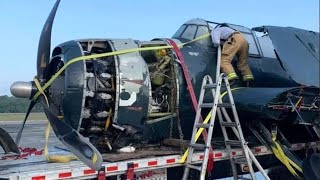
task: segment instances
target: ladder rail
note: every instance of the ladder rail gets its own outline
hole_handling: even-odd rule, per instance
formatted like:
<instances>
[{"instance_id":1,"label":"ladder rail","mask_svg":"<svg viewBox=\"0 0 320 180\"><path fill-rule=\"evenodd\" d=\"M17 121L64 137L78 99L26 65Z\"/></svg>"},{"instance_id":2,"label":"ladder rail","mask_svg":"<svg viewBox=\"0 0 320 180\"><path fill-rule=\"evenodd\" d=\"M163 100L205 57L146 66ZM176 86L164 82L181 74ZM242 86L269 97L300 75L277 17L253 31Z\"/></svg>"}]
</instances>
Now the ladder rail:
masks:
<instances>
[{"instance_id":1,"label":"ladder rail","mask_svg":"<svg viewBox=\"0 0 320 180\"><path fill-rule=\"evenodd\" d=\"M211 90L214 100L211 110L210 125L205 127L206 126L197 127L197 123L199 126L201 122L202 124L201 113L202 107L205 90L205 86L209 80L209 84L213 84L212 80L210 76L206 75L203 79L199 100L197 104L193 102L194 107L197 105L196 115L194 123L191 144L196 142L195 137L196 139L197 130L203 128L203 129L208 128L208 135L205 130L203 134L205 142L204 158L201 167L191 165L192 159L192 155L194 151L195 144L192 147L190 143L190 145L185 168L183 176L183 180L187 179L191 167L200 171L200 180L205 180L206 171L209 155L209 150L212 150L211 143L214 125L217 115L218 117L220 126L225 140L225 144L230 157L230 161L234 178L236 180L239 178L235 161L233 158L231 145L232 141L230 142L226 128L228 126L232 128L232 130L237 138L241 142L241 146L249 169L250 175L253 180L257 180L252 165L252 161L265 178L265 179L270 180L270 179L265 172L249 148L246 143L244 138L239 119L230 87L227 77L222 73L220 75L221 53L221 48L220 45L217 49L217 61L215 83L216 81L216 89L212 88ZM235 123L232 121L225 108L222 98L225 95L221 95L220 92L223 80L227 88L227 92L232 110L233 115ZM231 124L223 124L223 122L229 122ZM223 120L223 115L226 120L226 121ZM218 103L220 105L218 108Z\"/></svg>"},{"instance_id":2,"label":"ladder rail","mask_svg":"<svg viewBox=\"0 0 320 180\"><path fill-rule=\"evenodd\" d=\"M206 144L207 148L205 150L204 155L204 159L202 165L200 177L201 180L204 180L205 178L206 171L209 155L209 148L207 147L211 147L211 142L213 131L215 121L216 117L216 113L214 113L218 110L218 106L219 98L215 98L214 101L213 106L211 110L212 113L213 111L210 121L210 126L208 132L208 136ZM213 97L219 97L220 93L221 86L222 82L222 80L220 77L217 83L217 87L216 90L213 89L210 91L216 95ZM212 82L208 82L212 84L213 83L211 78L210 77L211 81Z\"/></svg>"},{"instance_id":3,"label":"ladder rail","mask_svg":"<svg viewBox=\"0 0 320 180\"><path fill-rule=\"evenodd\" d=\"M209 150L211 150L211 142L216 115L216 111L218 110L219 98L214 98L214 101L211 107L211 110L212 114L209 121L208 131L208 135L207 139L205 143L204 158L202 165L199 168L193 167L200 171L200 179L203 180L205 179L206 172L209 156ZM200 94L199 102L197 112L194 123L192 136L191 141L191 143L195 143L196 133L198 129L197 124L200 124L201 111L203 106L203 101L205 90L206 90L205 85L209 84L213 85L213 82L210 76L204 76L202 84L202 88ZM194 152L194 144L192 147L190 144L187 160L186 165L183 176L183 180L187 179L190 169L192 166L190 165L192 161L192 155ZM213 96L214 97L219 97L222 82L222 78L223 74L221 74L216 84L215 85L216 89L211 88L211 92ZM200 129L204 127L199 127L199 129Z\"/></svg>"},{"instance_id":4,"label":"ladder rail","mask_svg":"<svg viewBox=\"0 0 320 180\"><path fill-rule=\"evenodd\" d=\"M219 120L219 122L224 138L225 142L227 140L229 140L226 130L227 129L223 127L221 122L222 122L223 119L222 114L220 108L217 112ZM237 168L235 163L234 162L233 158L229 158L229 159L231 166L233 174L234 180L237 180L238 178ZM225 144L227 149L227 151L229 155L229 157L230 157L234 156L232 155L231 146L229 144ZM223 108L221 109L226 109L224 108Z\"/></svg>"},{"instance_id":5,"label":"ladder rail","mask_svg":"<svg viewBox=\"0 0 320 180\"><path fill-rule=\"evenodd\" d=\"M241 141L241 146L242 146L246 161L249 168L250 176L251 174L252 179L256 180L256 179L252 165L249 155L248 150L249 149L245 148L245 138L244 138L242 129L240 125L240 121L238 115L237 110L236 110L234 101L230 87L230 85L228 81L227 77L223 76L225 77L223 77L227 87L228 96L230 104L231 104L232 110L233 118L237 125L237 129L239 137L238 139Z\"/></svg>"},{"instance_id":6,"label":"ladder rail","mask_svg":"<svg viewBox=\"0 0 320 180\"><path fill-rule=\"evenodd\" d=\"M215 81L216 83L220 75L220 71L221 57L221 47L220 45L217 49L217 59L216 74Z\"/></svg>"},{"instance_id":7,"label":"ladder rail","mask_svg":"<svg viewBox=\"0 0 320 180\"><path fill-rule=\"evenodd\" d=\"M226 130L227 129L223 127L221 121L222 123L223 117L221 111L221 109L225 109L226 108L222 108L217 111L217 112L219 120L219 122L224 138L225 142L227 140L229 140ZM233 174L234 180L237 180L238 178L237 168L235 163L234 162L233 158L229 158L229 159L231 166ZM229 155L229 157L230 157L234 156L232 155L231 146L229 144L225 144L227 149L227 151Z\"/></svg>"},{"instance_id":8,"label":"ladder rail","mask_svg":"<svg viewBox=\"0 0 320 180\"><path fill-rule=\"evenodd\" d=\"M262 173L263 177L267 180L271 180L270 179L267 174L254 155L247 145L245 145L245 149L246 148L250 150L248 152L250 157L253 161L258 170ZM221 108L222 113L225 118L227 122L232 122L232 121L229 115L224 107ZM237 138L239 139L239 135L235 127L232 127L232 130ZM220 97L219 103L222 103L222 99Z\"/></svg>"},{"instance_id":9,"label":"ladder rail","mask_svg":"<svg viewBox=\"0 0 320 180\"><path fill-rule=\"evenodd\" d=\"M253 162L257 168L261 173L266 180L270 180L270 179L266 173L263 168L258 161L250 149L247 145L248 144L244 144L244 148ZM228 113L224 107L221 108L222 113L226 120L226 122L232 122L232 121ZM239 139L240 137L239 132L238 132L236 127L231 127L233 132L234 132L235 136ZM232 101L234 104L234 100L232 95L231 88L229 92L228 90L228 94L230 102ZM242 133L242 138L244 139L242 131L240 124L240 122L237 114L237 121L239 121L235 123L240 126L241 135ZM220 103L222 103L222 97L220 97L219 102ZM231 95L231 99L230 97Z\"/></svg>"},{"instance_id":10,"label":"ladder rail","mask_svg":"<svg viewBox=\"0 0 320 180\"><path fill-rule=\"evenodd\" d=\"M196 114L194 122L192 135L191 139L191 143L195 143L196 132L195 134L194 129L196 129L196 126L198 122L198 120L201 116L202 107L201 109L200 106L203 101L204 95L204 91L201 90L199 98L197 105ZM186 166L184 172L182 180L183 179L187 179L188 173L189 175L190 167L188 167L188 164L190 164L192 160L192 155L194 151L194 148L190 147L188 149L188 154L186 162ZM207 80L207 76L206 75L203 79L201 87L203 89L205 85ZM207 139L208 141L208 137L207 135Z\"/></svg>"},{"instance_id":11,"label":"ladder rail","mask_svg":"<svg viewBox=\"0 0 320 180\"><path fill-rule=\"evenodd\" d=\"M199 120L201 119L201 114L202 110L201 105L203 102L203 100L205 92L205 86L209 80L209 83L212 83L212 80L210 76L206 75L203 79L202 86L200 94L199 101L194 122L192 135L191 139L191 143L196 143L196 139L197 129L198 129L196 125L203 121ZM194 152L194 148L190 146L188 149L189 150L188 153L185 170L184 171L183 178L181 179L187 179L190 169L191 168L187 165L191 164L192 160L192 155ZM211 149L211 141L212 131L211 131L211 135L207 137L205 141L206 143L206 148L204 154L204 155L209 154L209 152ZM203 163L201 169L201 176L204 180L206 170L207 162L206 163ZM211 128L209 128L209 132L210 131ZM211 123L210 121L210 125L211 127ZM207 158L209 157L207 156L206 156Z\"/></svg>"}]
</instances>

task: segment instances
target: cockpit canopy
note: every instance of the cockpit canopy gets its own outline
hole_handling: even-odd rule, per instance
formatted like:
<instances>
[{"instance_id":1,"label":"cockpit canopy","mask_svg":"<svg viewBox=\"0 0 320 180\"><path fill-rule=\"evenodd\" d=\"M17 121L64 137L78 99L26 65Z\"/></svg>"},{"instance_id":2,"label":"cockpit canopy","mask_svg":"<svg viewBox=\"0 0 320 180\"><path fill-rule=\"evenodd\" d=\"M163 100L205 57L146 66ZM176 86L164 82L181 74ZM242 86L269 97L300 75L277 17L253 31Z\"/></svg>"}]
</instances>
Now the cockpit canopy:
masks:
<instances>
[{"instance_id":1,"label":"cockpit canopy","mask_svg":"<svg viewBox=\"0 0 320 180\"><path fill-rule=\"evenodd\" d=\"M263 57L278 59L283 67L296 82L303 85L310 85L319 87L319 34L320 33L301 29L288 27L266 26L258 27L250 29L246 27L228 23L223 23L233 29L242 33L245 37L249 44L249 56L258 58ZM210 33L210 26L214 28L222 24L201 19L192 19L183 24L173 36L173 38L178 39L183 42L193 40L198 37ZM209 37L196 42L200 44L212 47L212 39Z\"/></svg>"},{"instance_id":2,"label":"cockpit canopy","mask_svg":"<svg viewBox=\"0 0 320 180\"><path fill-rule=\"evenodd\" d=\"M209 33L210 31L210 25L213 29L214 28L222 24L222 23L216 23L216 22L209 21L202 19L192 19L183 24L173 36L173 38L181 39L182 40L189 41L194 39L198 37ZM258 46L257 39L254 33L254 31L246 27L238 25L228 23L223 23L224 24L226 24L230 27L240 32L245 35L246 38L249 43L249 53L252 55L260 56L261 52ZM196 42L206 45L211 45L212 43L211 38L207 38Z\"/></svg>"},{"instance_id":3,"label":"cockpit canopy","mask_svg":"<svg viewBox=\"0 0 320 180\"><path fill-rule=\"evenodd\" d=\"M192 40L198 37L209 33L209 25L207 21L203 19L192 19L183 24L173 36L173 38L181 39L188 40L186 41ZM207 45L211 44L211 39L209 38L207 38L197 42L199 43Z\"/></svg>"}]
</instances>

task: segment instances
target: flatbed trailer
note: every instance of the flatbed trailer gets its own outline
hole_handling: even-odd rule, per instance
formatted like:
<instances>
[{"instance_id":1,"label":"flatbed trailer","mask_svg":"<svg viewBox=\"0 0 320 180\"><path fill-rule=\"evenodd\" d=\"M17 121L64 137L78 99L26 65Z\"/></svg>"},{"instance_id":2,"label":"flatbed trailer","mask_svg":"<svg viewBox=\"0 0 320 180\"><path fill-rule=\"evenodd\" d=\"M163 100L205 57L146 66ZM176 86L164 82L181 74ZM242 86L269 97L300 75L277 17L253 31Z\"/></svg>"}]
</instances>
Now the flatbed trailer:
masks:
<instances>
[{"instance_id":1,"label":"flatbed trailer","mask_svg":"<svg viewBox=\"0 0 320 180\"><path fill-rule=\"evenodd\" d=\"M179 162L181 157L180 153L177 153L170 155L161 155L157 156L149 155L149 157L123 160L115 162L107 162L103 163L103 168L99 172L91 169L80 161L73 161L66 163L50 163L46 161L44 155L32 155L24 159L8 159L0 160L0 179L13 180L42 180L65 179L93 179L109 177L113 177L116 179L132 179L128 176L135 174L135 179L155 179L159 180L170 179L167 175L167 169L185 165ZM226 149L216 149L213 151L214 157L214 162L225 161L229 159L228 153ZM262 156L271 155L273 153L265 146L257 146L251 148L252 151L258 159ZM313 142L309 143L299 143L293 144L290 150L295 151L302 150L307 146L315 146L320 145L320 142ZM201 163L203 159L203 153L195 153L191 161L195 164ZM231 153L235 156L242 155L242 149L234 149ZM130 153L119 153L118 157L125 156L130 156ZM131 154L138 153L139 152L134 152Z\"/></svg>"}]
</instances>

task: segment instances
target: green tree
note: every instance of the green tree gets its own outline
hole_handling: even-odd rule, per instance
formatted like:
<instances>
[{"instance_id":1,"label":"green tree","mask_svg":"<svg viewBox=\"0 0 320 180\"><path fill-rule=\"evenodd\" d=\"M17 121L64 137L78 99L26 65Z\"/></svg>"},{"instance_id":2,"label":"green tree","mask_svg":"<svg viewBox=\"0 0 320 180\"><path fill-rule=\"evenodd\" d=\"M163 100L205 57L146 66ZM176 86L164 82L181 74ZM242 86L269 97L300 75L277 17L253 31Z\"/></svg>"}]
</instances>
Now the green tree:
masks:
<instances>
[{"instance_id":1,"label":"green tree","mask_svg":"<svg viewBox=\"0 0 320 180\"><path fill-rule=\"evenodd\" d=\"M0 96L0 113L26 113L27 110L30 103L30 100L26 99L18 98L11 96L11 97L4 95L6 96ZM33 108L32 112L43 112L43 111L42 107L38 104Z\"/></svg>"}]
</instances>

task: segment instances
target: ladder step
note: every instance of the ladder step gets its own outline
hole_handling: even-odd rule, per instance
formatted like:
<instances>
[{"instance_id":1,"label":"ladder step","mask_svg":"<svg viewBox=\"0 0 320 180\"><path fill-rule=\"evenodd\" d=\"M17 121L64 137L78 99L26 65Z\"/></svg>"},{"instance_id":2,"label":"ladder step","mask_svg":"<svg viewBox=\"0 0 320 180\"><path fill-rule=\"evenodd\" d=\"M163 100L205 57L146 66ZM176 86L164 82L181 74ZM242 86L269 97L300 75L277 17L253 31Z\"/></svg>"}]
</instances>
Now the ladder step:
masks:
<instances>
[{"instance_id":1,"label":"ladder step","mask_svg":"<svg viewBox=\"0 0 320 180\"><path fill-rule=\"evenodd\" d=\"M237 157L233 157L234 163L239 164L247 164L246 158L243 156L239 156Z\"/></svg>"},{"instance_id":2,"label":"ladder step","mask_svg":"<svg viewBox=\"0 0 320 180\"><path fill-rule=\"evenodd\" d=\"M204 104L200 104L199 107L202 108L212 108L213 107L213 103L202 103Z\"/></svg>"},{"instance_id":3,"label":"ladder step","mask_svg":"<svg viewBox=\"0 0 320 180\"><path fill-rule=\"evenodd\" d=\"M237 127L237 123L235 122L221 122L221 125L227 127Z\"/></svg>"},{"instance_id":4,"label":"ladder step","mask_svg":"<svg viewBox=\"0 0 320 180\"><path fill-rule=\"evenodd\" d=\"M185 165L189 168L194 169L200 171L201 171L201 166L197 166L189 164Z\"/></svg>"},{"instance_id":5,"label":"ladder step","mask_svg":"<svg viewBox=\"0 0 320 180\"><path fill-rule=\"evenodd\" d=\"M207 148L207 145L205 144L194 143L190 143L190 146L198 150L203 150Z\"/></svg>"},{"instance_id":6,"label":"ladder step","mask_svg":"<svg viewBox=\"0 0 320 180\"><path fill-rule=\"evenodd\" d=\"M242 142L238 140L228 140L224 141L227 142L225 143L231 146L237 146L241 147L242 146Z\"/></svg>"},{"instance_id":7,"label":"ladder step","mask_svg":"<svg viewBox=\"0 0 320 180\"><path fill-rule=\"evenodd\" d=\"M201 103L199 107L202 108L212 108L213 107L213 103L203 103L202 105ZM233 106L229 103L219 103L218 102L217 107L221 107L230 108Z\"/></svg>"},{"instance_id":8,"label":"ladder step","mask_svg":"<svg viewBox=\"0 0 320 180\"><path fill-rule=\"evenodd\" d=\"M219 103L218 106L219 107L231 108L233 106L229 103Z\"/></svg>"},{"instance_id":9,"label":"ladder step","mask_svg":"<svg viewBox=\"0 0 320 180\"><path fill-rule=\"evenodd\" d=\"M215 83L211 84L208 84L204 85L204 89L212 89L217 87L217 84ZM225 83L224 85L222 82L221 87L225 87Z\"/></svg>"},{"instance_id":10,"label":"ladder step","mask_svg":"<svg viewBox=\"0 0 320 180\"><path fill-rule=\"evenodd\" d=\"M215 83L213 84L207 84L202 87L205 89L212 89L217 87L217 84Z\"/></svg>"},{"instance_id":11,"label":"ladder step","mask_svg":"<svg viewBox=\"0 0 320 180\"><path fill-rule=\"evenodd\" d=\"M201 123L196 124L196 127L199 128L209 128L210 126L210 124L206 123L208 124Z\"/></svg>"}]
</instances>

